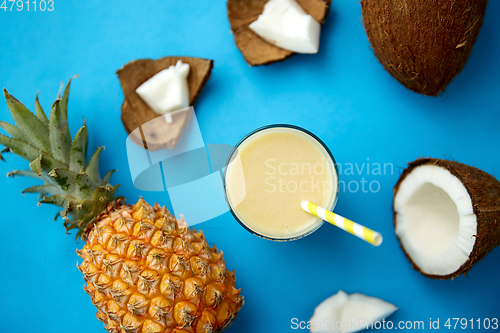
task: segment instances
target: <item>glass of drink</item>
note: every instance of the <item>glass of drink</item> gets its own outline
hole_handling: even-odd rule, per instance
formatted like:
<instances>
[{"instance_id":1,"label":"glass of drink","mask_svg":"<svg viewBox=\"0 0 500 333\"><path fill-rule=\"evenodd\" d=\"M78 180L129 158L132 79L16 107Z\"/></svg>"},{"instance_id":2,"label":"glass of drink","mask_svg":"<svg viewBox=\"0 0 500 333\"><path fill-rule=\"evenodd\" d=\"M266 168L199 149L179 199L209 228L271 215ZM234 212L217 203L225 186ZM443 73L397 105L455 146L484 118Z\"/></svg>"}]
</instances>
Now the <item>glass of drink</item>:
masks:
<instances>
[{"instance_id":1,"label":"glass of drink","mask_svg":"<svg viewBox=\"0 0 500 333\"><path fill-rule=\"evenodd\" d=\"M301 201L311 201L332 211L338 199L338 171L335 160L327 146L316 136L310 132L297 126L282 124L276 124L262 127L248 134L238 143L229 156L224 175L224 191L228 205L233 216L243 227L253 234L263 238L275 241L289 241L299 239L312 233L323 224L323 220L301 210Z\"/></svg>"}]
</instances>

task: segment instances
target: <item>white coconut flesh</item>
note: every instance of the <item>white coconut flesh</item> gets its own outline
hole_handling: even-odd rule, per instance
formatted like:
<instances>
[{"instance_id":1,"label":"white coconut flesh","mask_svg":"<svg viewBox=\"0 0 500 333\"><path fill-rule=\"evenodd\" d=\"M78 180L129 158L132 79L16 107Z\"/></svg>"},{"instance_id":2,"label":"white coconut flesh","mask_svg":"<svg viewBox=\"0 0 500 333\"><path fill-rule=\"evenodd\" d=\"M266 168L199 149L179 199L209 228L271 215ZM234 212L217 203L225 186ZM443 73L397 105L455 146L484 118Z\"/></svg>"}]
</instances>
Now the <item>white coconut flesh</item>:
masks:
<instances>
[{"instance_id":1,"label":"white coconut flesh","mask_svg":"<svg viewBox=\"0 0 500 333\"><path fill-rule=\"evenodd\" d=\"M294 0L269 0L264 6L263 14L259 15L258 19L250 24L249 28L266 41L281 48L300 53L317 53L319 48L319 42L321 25L305 12L299 4Z\"/></svg>"},{"instance_id":2,"label":"white coconut flesh","mask_svg":"<svg viewBox=\"0 0 500 333\"><path fill-rule=\"evenodd\" d=\"M473 205L469 193L460 180L446 169L435 165L422 165L415 168L403 179L395 196L394 203L396 226L396 232L407 254L423 273L434 275L448 275L457 271L469 258L474 246L477 227L477 218L473 211Z\"/></svg>"},{"instance_id":3,"label":"white coconut flesh","mask_svg":"<svg viewBox=\"0 0 500 333\"><path fill-rule=\"evenodd\" d=\"M160 115L165 115L165 120L170 123L172 120L170 113L187 107L189 106L189 91L187 79L190 69L189 64L183 63L179 60L175 65L163 70L156 74L136 89L136 93L140 96L153 111Z\"/></svg>"},{"instance_id":4,"label":"white coconut flesh","mask_svg":"<svg viewBox=\"0 0 500 333\"><path fill-rule=\"evenodd\" d=\"M328 298L317 306L310 320L311 324L310 332L315 333L346 332L355 332L367 329L367 325L381 320L387 318L399 308L392 304L378 298L372 297L357 293L348 295L343 291L339 291L338 293Z\"/></svg>"}]
</instances>

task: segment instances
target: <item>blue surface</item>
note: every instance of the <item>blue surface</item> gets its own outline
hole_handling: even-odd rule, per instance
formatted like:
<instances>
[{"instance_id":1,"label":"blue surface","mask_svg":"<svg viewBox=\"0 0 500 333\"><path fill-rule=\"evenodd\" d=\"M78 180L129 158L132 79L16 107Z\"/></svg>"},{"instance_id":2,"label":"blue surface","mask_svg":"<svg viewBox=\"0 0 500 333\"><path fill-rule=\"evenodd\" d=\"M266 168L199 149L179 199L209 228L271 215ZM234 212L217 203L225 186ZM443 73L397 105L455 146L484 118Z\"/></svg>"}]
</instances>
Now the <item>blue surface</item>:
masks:
<instances>
[{"instance_id":1,"label":"blue surface","mask_svg":"<svg viewBox=\"0 0 500 333\"><path fill-rule=\"evenodd\" d=\"M250 69L235 46L227 20L225 1L56 1L54 12L0 12L0 84L31 108L38 90L43 107L48 109L56 96L59 83L78 73L70 100L70 127L73 135L86 117L91 137L89 147L105 145L100 170L120 169L113 181L122 185L119 192L133 202L141 195L149 202L170 203L164 194L134 190L128 169L125 147L126 134L120 121L120 106L124 98L115 71L129 61L140 58L157 58L170 55L187 55L215 59L214 70L195 107L205 142L233 144L253 129L272 123L289 123L301 126L315 133L327 144L340 164L389 163L395 167L384 175L368 174L365 170L341 177L346 182L377 181L380 185L379 193L341 192L336 211L382 233L385 242L377 249L327 224L306 239L288 243L275 243L254 237L237 224L229 213L201 225L209 241L223 250L228 268L236 270L237 282L247 302L229 332L293 332L290 319L308 320L317 304L340 289L379 297L401 308L390 319L394 321L423 320L428 328L429 318L440 318L441 328L448 317L483 318L499 317L500 288L498 284L500 249L494 250L466 276L450 281L429 280L413 270L404 255L394 234L391 205L393 187L406 163L422 156L447 158L473 165L499 177L500 68L499 1L490 1L483 27L467 66L441 97L431 98L410 92L385 72L372 53L361 22L359 1L335 1L323 29L319 55L297 55L284 62ZM1 224L0 306L1 332L104 332L101 323L94 319L95 309L82 289L83 278L75 266L77 258L75 252L83 243L75 244L73 235L65 236L61 222L51 221L57 209L49 206L36 207L36 196L22 196L20 192L34 183L25 179L9 179L2 176L0 180ZM7 163L0 163L0 173L27 168L27 164L18 157L7 155ZM12 120L4 103L0 107L0 120Z\"/></svg>"}]
</instances>

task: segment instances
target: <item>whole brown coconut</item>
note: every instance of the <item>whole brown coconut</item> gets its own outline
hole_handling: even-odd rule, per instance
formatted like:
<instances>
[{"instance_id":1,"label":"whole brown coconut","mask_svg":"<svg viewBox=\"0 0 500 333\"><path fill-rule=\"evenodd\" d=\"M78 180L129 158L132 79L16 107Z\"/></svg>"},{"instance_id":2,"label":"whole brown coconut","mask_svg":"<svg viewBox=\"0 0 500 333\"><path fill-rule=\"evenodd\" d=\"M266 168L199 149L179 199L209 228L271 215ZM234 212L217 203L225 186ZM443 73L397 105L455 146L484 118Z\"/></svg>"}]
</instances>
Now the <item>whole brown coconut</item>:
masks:
<instances>
[{"instance_id":1,"label":"whole brown coconut","mask_svg":"<svg viewBox=\"0 0 500 333\"><path fill-rule=\"evenodd\" d=\"M500 243L500 182L487 173L474 167L453 161L431 158L422 158L410 163L404 171L394 189L394 199L393 203L395 230L403 250L415 269L427 277L443 280L453 278L466 273Z\"/></svg>"},{"instance_id":2,"label":"whole brown coconut","mask_svg":"<svg viewBox=\"0 0 500 333\"><path fill-rule=\"evenodd\" d=\"M362 0L361 3L364 26L375 55L389 73L410 90L430 96L437 96L460 72L464 68L480 30L487 6L487 0Z\"/></svg>"}]
</instances>

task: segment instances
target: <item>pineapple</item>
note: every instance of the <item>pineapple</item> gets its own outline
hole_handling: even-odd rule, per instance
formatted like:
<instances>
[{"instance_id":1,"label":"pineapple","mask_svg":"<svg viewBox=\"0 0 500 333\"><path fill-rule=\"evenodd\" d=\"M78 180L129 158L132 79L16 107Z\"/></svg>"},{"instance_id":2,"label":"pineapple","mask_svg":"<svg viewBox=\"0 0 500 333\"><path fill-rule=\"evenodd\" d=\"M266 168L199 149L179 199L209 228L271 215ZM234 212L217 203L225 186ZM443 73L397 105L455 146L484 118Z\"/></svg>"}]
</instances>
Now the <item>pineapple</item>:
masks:
<instances>
[{"instance_id":1,"label":"pineapple","mask_svg":"<svg viewBox=\"0 0 500 333\"><path fill-rule=\"evenodd\" d=\"M13 171L9 176L27 176L41 181L45 184L28 188L23 193L40 193L40 203L56 204L62 208L58 215L62 217L67 230L77 229L76 236L82 238L86 244L77 254L84 260L77 268L82 272L86 284L84 288L97 308L97 318L104 323L107 332L126 333L207 333L220 332L229 326L244 303L244 299L236 288L234 272L228 272L221 252L214 247L210 248L202 232L190 230L183 218L177 220L167 209L156 204L152 207L141 198L135 205L126 205L125 200L114 195L118 187L109 184L113 169L102 180L97 166L102 148L98 148L87 163L87 128L85 123L72 140L68 128L67 109L71 79L62 94L56 99L48 119L36 98L34 115L4 89L8 107L17 126L0 121L0 127L11 136L0 135L0 144L6 147L2 152L10 151L29 161L31 170Z\"/></svg>"}]
</instances>

